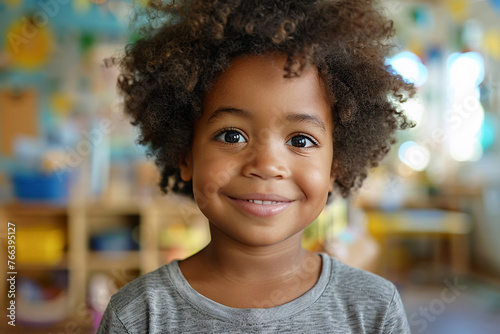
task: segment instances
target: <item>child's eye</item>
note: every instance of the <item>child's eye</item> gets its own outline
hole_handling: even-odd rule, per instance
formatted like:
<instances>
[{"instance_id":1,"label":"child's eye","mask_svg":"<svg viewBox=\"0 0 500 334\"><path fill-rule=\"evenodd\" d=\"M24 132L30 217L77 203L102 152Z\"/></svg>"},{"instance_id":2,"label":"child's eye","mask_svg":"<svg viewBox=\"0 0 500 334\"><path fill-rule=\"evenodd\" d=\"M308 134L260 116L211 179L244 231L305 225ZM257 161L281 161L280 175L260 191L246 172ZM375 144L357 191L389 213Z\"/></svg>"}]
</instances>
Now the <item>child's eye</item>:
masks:
<instances>
[{"instance_id":1,"label":"child's eye","mask_svg":"<svg viewBox=\"0 0 500 334\"><path fill-rule=\"evenodd\" d=\"M227 143L237 143L246 142L246 140L241 133L235 130L224 130L219 133L215 138L216 140Z\"/></svg>"},{"instance_id":2,"label":"child's eye","mask_svg":"<svg viewBox=\"0 0 500 334\"><path fill-rule=\"evenodd\" d=\"M287 144L296 147L301 147L306 148L314 146L316 146L319 144L314 140L304 135L297 135L293 137L285 144Z\"/></svg>"}]
</instances>

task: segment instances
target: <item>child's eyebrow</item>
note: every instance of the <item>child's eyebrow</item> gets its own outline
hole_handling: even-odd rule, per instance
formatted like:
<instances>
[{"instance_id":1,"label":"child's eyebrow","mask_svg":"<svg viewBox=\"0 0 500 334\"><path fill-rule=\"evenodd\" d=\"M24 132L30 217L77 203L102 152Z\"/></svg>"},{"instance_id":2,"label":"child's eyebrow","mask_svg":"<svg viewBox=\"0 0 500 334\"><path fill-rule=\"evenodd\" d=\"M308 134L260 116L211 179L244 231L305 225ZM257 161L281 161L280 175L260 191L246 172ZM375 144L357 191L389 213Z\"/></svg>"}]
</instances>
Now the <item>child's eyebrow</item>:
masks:
<instances>
[{"instance_id":1,"label":"child's eyebrow","mask_svg":"<svg viewBox=\"0 0 500 334\"><path fill-rule=\"evenodd\" d=\"M326 129L324 122L317 116L305 113L290 112L285 114L285 120L291 122L302 122L309 123L319 128L325 133ZM226 114L236 114L239 116L246 118L252 118L252 113L249 111L233 107L219 107L208 117L207 124L213 123L216 119L222 117Z\"/></svg>"},{"instance_id":2,"label":"child's eyebrow","mask_svg":"<svg viewBox=\"0 0 500 334\"><path fill-rule=\"evenodd\" d=\"M286 115L286 120L293 122L303 122L310 123L315 126L319 128L324 132L326 132L326 128L324 122L318 117L314 115L302 113L289 113L287 114Z\"/></svg>"},{"instance_id":3,"label":"child's eyebrow","mask_svg":"<svg viewBox=\"0 0 500 334\"><path fill-rule=\"evenodd\" d=\"M223 115L228 114L237 114L240 116L247 118L251 118L252 114L251 112L242 109L231 107L220 107L215 110L209 117L207 121L207 125L213 122L218 118L223 117Z\"/></svg>"}]
</instances>

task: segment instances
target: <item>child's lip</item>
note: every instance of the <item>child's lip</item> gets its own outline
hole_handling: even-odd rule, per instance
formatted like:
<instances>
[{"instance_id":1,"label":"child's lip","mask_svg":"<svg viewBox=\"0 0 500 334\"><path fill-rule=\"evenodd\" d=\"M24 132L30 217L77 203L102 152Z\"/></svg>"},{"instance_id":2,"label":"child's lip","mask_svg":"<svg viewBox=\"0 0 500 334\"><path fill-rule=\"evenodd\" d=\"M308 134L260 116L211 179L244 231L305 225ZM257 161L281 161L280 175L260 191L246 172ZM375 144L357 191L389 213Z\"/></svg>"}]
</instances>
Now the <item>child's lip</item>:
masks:
<instances>
[{"instance_id":1,"label":"child's lip","mask_svg":"<svg viewBox=\"0 0 500 334\"><path fill-rule=\"evenodd\" d=\"M285 202L292 202L292 200L288 198L278 195L274 194L254 193L250 193L252 194L232 195L227 196L229 197L238 200L253 200L264 201Z\"/></svg>"},{"instance_id":2,"label":"child's lip","mask_svg":"<svg viewBox=\"0 0 500 334\"><path fill-rule=\"evenodd\" d=\"M246 195L228 196L230 202L246 213L253 216L260 217L271 217L279 214L288 208L293 202L293 200L274 194L244 194Z\"/></svg>"}]
</instances>

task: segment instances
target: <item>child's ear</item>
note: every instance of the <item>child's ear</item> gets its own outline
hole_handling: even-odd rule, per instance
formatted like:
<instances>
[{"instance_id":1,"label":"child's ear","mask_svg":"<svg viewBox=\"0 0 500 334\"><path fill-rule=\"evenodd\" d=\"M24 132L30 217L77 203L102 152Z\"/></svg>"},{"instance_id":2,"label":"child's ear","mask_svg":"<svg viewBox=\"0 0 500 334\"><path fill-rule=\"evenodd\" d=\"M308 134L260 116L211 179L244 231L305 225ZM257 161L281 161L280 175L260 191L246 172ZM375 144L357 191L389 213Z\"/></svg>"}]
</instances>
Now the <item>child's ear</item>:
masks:
<instances>
[{"instance_id":1,"label":"child's ear","mask_svg":"<svg viewBox=\"0 0 500 334\"><path fill-rule=\"evenodd\" d=\"M191 151L189 151L182 154L181 153L179 160L179 164L181 179L186 182L191 181L193 175L192 166L192 156Z\"/></svg>"},{"instance_id":2,"label":"child's ear","mask_svg":"<svg viewBox=\"0 0 500 334\"><path fill-rule=\"evenodd\" d=\"M328 192L331 193L333 192L334 188L335 175L334 174L333 168L332 167L329 183L329 188Z\"/></svg>"}]
</instances>

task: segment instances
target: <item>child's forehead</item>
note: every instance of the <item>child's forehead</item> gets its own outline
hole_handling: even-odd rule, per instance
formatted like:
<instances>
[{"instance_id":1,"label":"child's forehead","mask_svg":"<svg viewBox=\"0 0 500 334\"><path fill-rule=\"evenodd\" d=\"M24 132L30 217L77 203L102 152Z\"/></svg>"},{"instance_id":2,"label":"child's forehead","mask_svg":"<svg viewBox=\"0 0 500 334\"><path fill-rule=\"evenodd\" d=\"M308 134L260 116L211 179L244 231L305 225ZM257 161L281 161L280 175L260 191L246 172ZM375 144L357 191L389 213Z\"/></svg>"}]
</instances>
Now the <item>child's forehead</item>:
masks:
<instances>
[{"instance_id":1,"label":"child's forehead","mask_svg":"<svg viewBox=\"0 0 500 334\"><path fill-rule=\"evenodd\" d=\"M273 91L277 91L281 89L290 89L297 85L308 86L312 86L316 91L321 92L321 96L325 98L329 96L327 86L320 76L315 65L306 66L300 76L292 77L285 77L286 72L285 67L288 57L284 54L276 53L268 53L261 55L242 55L234 57L227 68L217 75L211 88L206 93L206 97L215 93L220 94L234 95L243 90L243 92L247 90L247 85L253 84L257 84L261 87L265 87L269 90Z\"/></svg>"},{"instance_id":2,"label":"child's forehead","mask_svg":"<svg viewBox=\"0 0 500 334\"><path fill-rule=\"evenodd\" d=\"M320 114L324 122L331 123L331 105L324 85L315 67L309 66L299 77L286 78L284 67L287 57L282 55L266 55L262 56L243 56L235 58L229 67L219 75L213 87L206 94L203 105L203 118L207 121L213 119L212 114L222 109L233 111L222 113L225 117L229 115L249 116L264 115L268 118L285 118L291 115ZM234 113L235 110L247 112Z\"/></svg>"}]
</instances>

